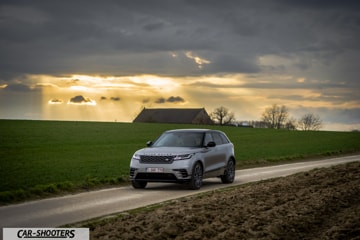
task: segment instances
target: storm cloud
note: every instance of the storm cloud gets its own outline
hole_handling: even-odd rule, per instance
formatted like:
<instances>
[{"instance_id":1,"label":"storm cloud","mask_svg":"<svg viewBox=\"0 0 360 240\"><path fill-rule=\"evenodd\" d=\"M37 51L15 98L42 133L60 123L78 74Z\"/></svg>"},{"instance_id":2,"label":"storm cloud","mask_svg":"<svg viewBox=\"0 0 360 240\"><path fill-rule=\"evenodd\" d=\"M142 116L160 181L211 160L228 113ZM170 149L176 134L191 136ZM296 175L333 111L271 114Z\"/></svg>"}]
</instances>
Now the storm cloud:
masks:
<instances>
[{"instance_id":1,"label":"storm cloud","mask_svg":"<svg viewBox=\"0 0 360 240\"><path fill-rule=\"evenodd\" d=\"M108 100L108 99L112 101L119 101L122 99L119 97L111 97L109 98L105 96L101 96L100 100Z\"/></svg>"},{"instance_id":2,"label":"storm cloud","mask_svg":"<svg viewBox=\"0 0 360 240\"><path fill-rule=\"evenodd\" d=\"M272 0L255 3L251 1L178 1L169 2L164 0L146 1L16 1L1 1L0 44L0 77L2 81L23 74L69 74L75 72L122 75L140 73L186 75L226 73L251 73L263 71L262 67L258 60L263 55L279 55L289 59L300 55L299 64L283 68L310 69L318 64L334 73L339 71L348 73L345 81L354 81L358 76L355 61L347 61L342 65L332 66L334 61L342 61L347 59L358 60L360 28L359 5L357 1L340 2L336 1L292 1ZM206 59L208 63L199 68L199 64L185 55L189 51L195 52L199 58Z\"/></svg>"},{"instance_id":3,"label":"storm cloud","mask_svg":"<svg viewBox=\"0 0 360 240\"><path fill-rule=\"evenodd\" d=\"M50 99L48 103L51 104L62 104L65 102L61 99L55 98L51 99Z\"/></svg>"},{"instance_id":4,"label":"storm cloud","mask_svg":"<svg viewBox=\"0 0 360 240\"><path fill-rule=\"evenodd\" d=\"M170 96L170 97L166 99L162 97L159 98L155 100L155 103L160 104L168 102L169 103L182 103L186 101L181 97L179 96L174 97L176 96Z\"/></svg>"},{"instance_id":5,"label":"storm cloud","mask_svg":"<svg viewBox=\"0 0 360 240\"><path fill-rule=\"evenodd\" d=\"M267 0L263 1L241 0L201 0L197 1L179 0L175 1L159 0L146 1L138 0L110 1L88 0L38 1L2 0L0 6L0 99L13 99L12 112L16 108L19 96L23 93L24 99L31 98L33 93L37 94L36 103L48 91L47 100L54 96L66 99L70 96L75 96L68 103L95 103L94 99L100 99L103 105L144 104L189 103L193 107L218 104L230 107L250 106L251 110L239 109L240 113L247 114L254 109L260 112L265 106L252 106L256 100L269 105L273 103L296 105L299 112L316 103L317 110L334 120L336 114L346 114L346 122L358 122L360 75L360 1ZM99 79L75 79L71 82L62 80L74 75L124 77L117 80L107 79L105 84ZM52 86L50 81L37 79L40 75L49 76L57 81ZM61 95L61 91L70 86L78 86L67 93L66 97ZM133 80L132 76L148 76L149 79ZM53 88L46 88L38 83L46 83ZM117 104L106 104L104 100L113 101ZM152 80L153 76L161 78L159 82ZM133 109L133 106L124 106L124 109ZM2 109L10 109L4 103ZM251 95L253 99L244 99Z\"/></svg>"},{"instance_id":6,"label":"storm cloud","mask_svg":"<svg viewBox=\"0 0 360 240\"><path fill-rule=\"evenodd\" d=\"M81 96L83 95L77 95L79 96L72 97L68 102L68 104L72 104L87 105L96 105L96 102L93 100L87 97Z\"/></svg>"}]
</instances>

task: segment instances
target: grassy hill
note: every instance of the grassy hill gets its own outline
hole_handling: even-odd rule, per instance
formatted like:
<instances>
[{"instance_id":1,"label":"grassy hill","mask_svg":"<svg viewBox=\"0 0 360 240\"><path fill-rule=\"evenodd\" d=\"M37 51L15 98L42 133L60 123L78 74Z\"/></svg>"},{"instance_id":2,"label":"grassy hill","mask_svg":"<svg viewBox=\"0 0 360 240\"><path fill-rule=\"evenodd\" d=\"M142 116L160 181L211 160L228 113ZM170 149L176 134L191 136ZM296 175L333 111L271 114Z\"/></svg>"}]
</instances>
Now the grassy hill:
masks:
<instances>
[{"instance_id":1,"label":"grassy hill","mask_svg":"<svg viewBox=\"0 0 360 240\"><path fill-rule=\"evenodd\" d=\"M35 121L23 120L0 120L0 202L7 202L20 199L25 199L31 196L67 190L71 191L76 188L92 188L104 184L116 184L127 181L130 160L134 151L145 146L147 140L155 140L164 130L180 128L210 128L222 130L227 134L234 144L237 163L238 168L247 166L315 157L357 152L360 150L360 132L292 131L268 129L258 129L223 126L183 125L173 124L160 124L100 122Z\"/></svg>"}]
</instances>

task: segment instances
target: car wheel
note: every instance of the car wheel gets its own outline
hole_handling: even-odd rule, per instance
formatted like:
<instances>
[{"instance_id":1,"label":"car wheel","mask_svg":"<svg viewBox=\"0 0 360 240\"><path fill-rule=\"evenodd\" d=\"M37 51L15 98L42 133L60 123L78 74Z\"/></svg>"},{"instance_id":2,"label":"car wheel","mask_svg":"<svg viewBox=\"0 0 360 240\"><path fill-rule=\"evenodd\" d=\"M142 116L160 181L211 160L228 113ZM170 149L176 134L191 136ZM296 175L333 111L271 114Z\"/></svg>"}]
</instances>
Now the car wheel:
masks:
<instances>
[{"instance_id":1,"label":"car wheel","mask_svg":"<svg viewBox=\"0 0 360 240\"><path fill-rule=\"evenodd\" d=\"M221 176L221 179L222 183L232 183L234 181L235 175L235 165L234 160L229 160L225 171L225 174Z\"/></svg>"},{"instance_id":2,"label":"car wheel","mask_svg":"<svg viewBox=\"0 0 360 240\"><path fill-rule=\"evenodd\" d=\"M203 172L202 165L198 162L194 165L193 169L191 179L189 183L189 188L195 190L197 190L201 188L202 184Z\"/></svg>"},{"instance_id":3,"label":"car wheel","mask_svg":"<svg viewBox=\"0 0 360 240\"><path fill-rule=\"evenodd\" d=\"M138 181L132 180L131 182L133 187L136 189L142 189L146 187L147 183L146 181Z\"/></svg>"}]
</instances>

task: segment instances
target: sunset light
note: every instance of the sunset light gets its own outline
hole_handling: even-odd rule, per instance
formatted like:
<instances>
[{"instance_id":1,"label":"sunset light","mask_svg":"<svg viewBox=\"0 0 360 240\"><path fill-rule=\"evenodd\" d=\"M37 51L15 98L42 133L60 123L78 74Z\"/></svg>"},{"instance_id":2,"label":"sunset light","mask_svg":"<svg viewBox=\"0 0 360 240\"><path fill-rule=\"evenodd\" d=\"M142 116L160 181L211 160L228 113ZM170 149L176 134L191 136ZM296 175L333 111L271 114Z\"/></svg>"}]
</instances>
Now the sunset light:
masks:
<instances>
[{"instance_id":1,"label":"sunset light","mask_svg":"<svg viewBox=\"0 0 360 240\"><path fill-rule=\"evenodd\" d=\"M0 11L1 44L0 49L0 119L21 119L131 122L143 108L205 108L208 113L222 105L234 113L236 121L259 121L265 108L274 104L285 105L289 110L291 117L298 119L305 114L312 113L320 116L324 122L324 130L348 131L360 128L359 67L359 50L358 11L349 4L331 2L326 8L319 8L318 4L308 2L300 4L280 1L265 1L261 6L253 2L231 1L217 4L200 1L179 2L167 6L166 11L161 10L163 5L158 2L145 5L136 1L123 5L117 2L96 3L91 1L86 7L77 2L70 5L65 1L56 7L36 1L26 1L19 3L5 1L0 6L11 11Z\"/></svg>"},{"instance_id":2,"label":"sunset light","mask_svg":"<svg viewBox=\"0 0 360 240\"><path fill-rule=\"evenodd\" d=\"M130 80L135 84L133 85L137 84L143 88L143 87L147 88L154 90L158 90L170 92L176 89L179 85L177 82L170 78L146 75L142 75L140 76L133 76L129 77L129 81Z\"/></svg>"}]
</instances>

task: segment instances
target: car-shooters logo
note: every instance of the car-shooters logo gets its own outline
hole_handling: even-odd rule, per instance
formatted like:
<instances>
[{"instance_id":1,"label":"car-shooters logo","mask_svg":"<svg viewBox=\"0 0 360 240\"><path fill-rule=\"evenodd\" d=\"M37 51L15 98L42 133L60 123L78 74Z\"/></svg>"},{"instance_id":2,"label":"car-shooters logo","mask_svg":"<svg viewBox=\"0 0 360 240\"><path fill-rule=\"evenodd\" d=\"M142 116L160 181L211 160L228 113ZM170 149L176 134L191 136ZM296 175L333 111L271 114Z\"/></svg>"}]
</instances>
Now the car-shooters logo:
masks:
<instances>
[{"instance_id":1,"label":"car-shooters logo","mask_svg":"<svg viewBox=\"0 0 360 240\"><path fill-rule=\"evenodd\" d=\"M84 240L89 240L89 228L3 228L3 240L15 240L24 239L29 240L34 239L61 239Z\"/></svg>"}]
</instances>

